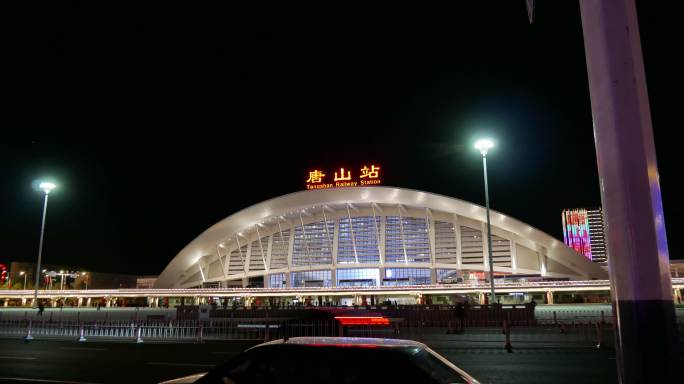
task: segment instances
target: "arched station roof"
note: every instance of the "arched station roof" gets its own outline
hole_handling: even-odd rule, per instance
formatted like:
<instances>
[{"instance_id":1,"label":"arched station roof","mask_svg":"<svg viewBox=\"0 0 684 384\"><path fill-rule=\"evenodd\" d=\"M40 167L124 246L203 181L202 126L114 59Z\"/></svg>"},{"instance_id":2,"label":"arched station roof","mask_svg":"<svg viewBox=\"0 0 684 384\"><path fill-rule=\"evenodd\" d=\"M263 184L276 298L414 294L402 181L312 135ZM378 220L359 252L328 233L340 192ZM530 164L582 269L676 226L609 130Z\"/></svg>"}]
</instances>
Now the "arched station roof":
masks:
<instances>
[{"instance_id":1,"label":"arched station roof","mask_svg":"<svg viewBox=\"0 0 684 384\"><path fill-rule=\"evenodd\" d=\"M463 200L427 192L386 186L375 186L311 190L296 192L261 202L229 216L209 228L192 241L173 258L156 281L155 288L177 288L193 286L205 281L222 281L269 274L277 271L312 270L311 266L295 266L272 268L266 259L267 239L269 235L276 239L278 234L287 229L294 230L318 221L349 217L350 224L353 217L386 217L390 216L424 218L432 223L449 223L456 236L458 260L442 262L436 255L435 235L431 237L431 261L406 266L431 266L435 268L466 268L461 262L465 260L465 245L460 229L472 230L481 237L485 235L486 211L484 207ZM539 273L543 276L576 279L605 279L608 275L601 267L591 262L555 238L527 224L499 212L491 211L492 234L502 242L509 241L508 263L495 264L495 270L511 273ZM253 261L262 258L256 271L245 264L244 271L236 274L229 267L231 254L239 253L245 263L242 249L253 242L260 245L254 247ZM486 265L469 265L468 269L485 270ZM383 263L380 267L400 266L396 263ZM289 256L291 262L292 249L290 245ZM481 248L480 257L486 252ZM355 267L346 263L343 267ZM384 237L379 231L378 238Z\"/></svg>"}]
</instances>

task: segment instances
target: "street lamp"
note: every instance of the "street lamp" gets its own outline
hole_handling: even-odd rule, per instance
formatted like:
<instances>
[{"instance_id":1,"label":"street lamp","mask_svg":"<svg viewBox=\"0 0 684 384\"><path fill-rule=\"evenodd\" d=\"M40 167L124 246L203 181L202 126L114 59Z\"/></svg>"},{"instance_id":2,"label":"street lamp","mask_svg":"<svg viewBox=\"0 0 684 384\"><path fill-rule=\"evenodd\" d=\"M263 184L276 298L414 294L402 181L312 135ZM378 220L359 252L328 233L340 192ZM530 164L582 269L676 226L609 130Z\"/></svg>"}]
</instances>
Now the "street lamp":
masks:
<instances>
[{"instance_id":1,"label":"street lamp","mask_svg":"<svg viewBox=\"0 0 684 384\"><path fill-rule=\"evenodd\" d=\"M25 271L20 271L19 274L20 276L24 276L24 280L23 289L26 290L27 275Z\"/></svg>"},{"instance_id":2,"label":"street lamp","mask_svg":"<svg viewBox=\"0 0 684 384\"><path fill-rule=\"evenodd\" d=\"M36 269L35 285L34 294L34 298L32 303L32 307L35 308L37 307L37 302L39 282L41 266L42 251L43 247L44 233L48 200L48 194L57 186L53 183L49 182L41 182L39 186L44 192L44 203L42 219L40 240L39 244L38 259Z\"/></svg>"},{"instance_id":3,"label":"street lamp","mask_svg":"<svg viewBox=\"0 0 684 384\"><path fill-rule=\"evenodd\" d=\"M487 170L486 157L488 150L494 147L494 144L492 140L487 138L476 140L474 147L479 150L482 156L483 164L484 178L485 196L486 208L487 230L488 252L489 267L490 273L491 295L491 302L493 305L496 301L494 282L494 272L492 250L492 241L489 204L488 185Z\"/></svg>"}]
</instances>

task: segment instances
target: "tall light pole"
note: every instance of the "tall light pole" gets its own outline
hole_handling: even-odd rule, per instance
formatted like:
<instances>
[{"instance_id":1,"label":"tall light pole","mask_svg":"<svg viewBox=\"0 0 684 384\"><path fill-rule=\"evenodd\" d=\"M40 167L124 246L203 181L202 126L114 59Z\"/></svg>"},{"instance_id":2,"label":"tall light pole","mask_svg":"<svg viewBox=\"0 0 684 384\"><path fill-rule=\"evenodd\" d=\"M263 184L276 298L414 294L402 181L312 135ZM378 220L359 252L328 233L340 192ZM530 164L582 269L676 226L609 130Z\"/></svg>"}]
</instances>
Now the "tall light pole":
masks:
<instances>
[{"instance_id":1,"label":"tall light pole","mask_svg":"<svg viewBox=\"0 0 684 384\"><path fill-rule=\"evenodd\" d=\"M32 303L32 307L35 308L37 307L37 302L39 283L41 267L41 262L43 245L45 224L46 220L46 215L49 193L57 186L53 183L47 182L42 182L39 186L44 192L44 204L42 217L41 232L39 246L38 257L36 269L35 285L34 290L34 298Z\"/></svg>"},{"instance_id":2,"label":"tall light pole","mask_svg":"<svg viewBox=\"0 0 684 384\"><path fill-rule=\"evenodd\" d=\"M496 300L494 282L494 272L492 250L492 241L490 217L487 171L486 156L489 150L495 145L491 139L478 139L475 144L475 148L479 150L482 156L484 177L485 196L486 208L487 229L488 255L490 276L491 292L491 299L490 303L495 304Z\"/></svg>"}]
</instances>

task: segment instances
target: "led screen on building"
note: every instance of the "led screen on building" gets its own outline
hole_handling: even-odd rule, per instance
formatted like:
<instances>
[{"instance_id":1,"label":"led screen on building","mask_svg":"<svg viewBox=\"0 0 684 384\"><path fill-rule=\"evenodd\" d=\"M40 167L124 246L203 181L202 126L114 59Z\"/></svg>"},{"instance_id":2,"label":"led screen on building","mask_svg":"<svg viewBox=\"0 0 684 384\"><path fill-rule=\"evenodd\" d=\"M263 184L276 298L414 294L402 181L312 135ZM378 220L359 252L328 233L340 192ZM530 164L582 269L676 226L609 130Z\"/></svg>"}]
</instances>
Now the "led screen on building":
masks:
<instances>
[{"instance_id":1,"label":"led screen on building","mask_svg":"<svg viewBox=\"0 0 684 384\"><path fill-rule=\"evenodd\" d=\"M592 251L589 230L588 214L586 209L566 209L562 211L563 231L564 240L565 244L586 257L590 260L592 260Z\"/></svg>"}]
</instances>

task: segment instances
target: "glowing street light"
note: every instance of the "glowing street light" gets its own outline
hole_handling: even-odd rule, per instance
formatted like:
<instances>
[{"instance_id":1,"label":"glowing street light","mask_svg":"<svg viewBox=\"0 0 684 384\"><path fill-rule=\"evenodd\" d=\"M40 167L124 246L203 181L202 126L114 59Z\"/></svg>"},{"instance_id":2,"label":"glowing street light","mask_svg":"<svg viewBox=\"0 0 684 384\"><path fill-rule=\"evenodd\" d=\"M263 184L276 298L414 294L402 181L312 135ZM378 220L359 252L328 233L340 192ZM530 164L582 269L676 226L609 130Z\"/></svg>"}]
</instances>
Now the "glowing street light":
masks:
<instances>
[{"instance_id":1,"label":"glowing street light","mask_svg":"<svg viewBox=\"0 0 684 384\"><path fill-rule=\"evenodd\" d=\"M39 245L38 257L36 269L35 285L34 290L34 296L32 304L33 309L37 307L37 303L39 283L41 267L42 252L43 246L44 235L46 216L47 207L49 194L52 190L56 188L56 184L49 182L41 182L39 185L40 189L42 189L44 193L44 203L42 219L40 240Z\"/></svg>"},{"instance_id":2,"label":"glowing street light","mask_svg":"<svg viewBox=\"0 0 684 384\"><path fill-rule=\"evenodd\" d=\"M492 140L490 139L481 139L476 141L474 147L480 151L483 157L485 157L489 149L493 148L494 144Z\"/></svg>"},{"instance_id":3,"label":"glowing street light","mask_svg":"<svg viewBox=\"0 0 684 384\"><path fill-rule=\"evenodd\" d=\"M474 147L479 150L482 156L483 162L485 196L486 208L487 230L488 252L491 292L491 304L496 303L494 280L494 273L492 249L492 239L490 217L487 171L486 156L489 150L494 147L494 141L488 138L484 138L476 141Z\"/></svg>"}]
</instances>

